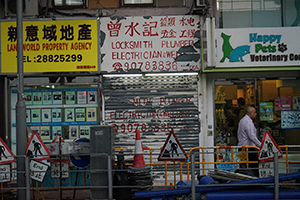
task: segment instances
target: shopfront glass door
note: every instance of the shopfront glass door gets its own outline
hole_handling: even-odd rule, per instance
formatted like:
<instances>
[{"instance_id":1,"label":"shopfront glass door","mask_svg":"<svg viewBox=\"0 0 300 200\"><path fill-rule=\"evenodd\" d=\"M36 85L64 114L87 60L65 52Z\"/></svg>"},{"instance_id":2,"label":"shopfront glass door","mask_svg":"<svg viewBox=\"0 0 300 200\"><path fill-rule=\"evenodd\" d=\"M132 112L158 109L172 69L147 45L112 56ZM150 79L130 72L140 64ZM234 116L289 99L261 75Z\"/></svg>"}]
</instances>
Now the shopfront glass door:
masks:
<instances>
[{"instance_id":1,"label":"shopfront glass door","mask_svg":"<svg viewBox=\"0 0 300 200\"><path fill-rule=\"evenodd\" d=\"M237 130L239 121L246 113L245 109L249 106L254 106L257 111L257 115L254 121L257 131L257 137L261 142L267 130L277 145L288 145L288 160L295 161L299 158L300 142L300 86L299 77L275 77L273 78L260 78L244 80L240 79L229 79L215 80L215 134L214 136L215 146L219 146L218 158L220 162L230 162L233 156L234 161L239 161L238 152L231 154L231 150L227 148L221 148L221 146L237 146L238 142L237 137ZM289 172L298 172L300 166L298 162L297 164L290 164ZM231 166L234 170L239 166ZM228 165L218 165L218 168L224 166ZM282 160L286 159L284 153ZM285 151L284 147L282 150Z\"/></svg>"},{"instance_id":2,"label":"shopfront glass door","mask_svg":"<svg viewBox=\"0 0 300 200\"><path fill-rule=\"evenodd\" d=\"M238 123L241 118L246 114L246 108L249 106L255 106L255 88L254 79L225 79L221 80L215 80L215 146L237 146L237 133Z\"/></svg>"}]
</instances>

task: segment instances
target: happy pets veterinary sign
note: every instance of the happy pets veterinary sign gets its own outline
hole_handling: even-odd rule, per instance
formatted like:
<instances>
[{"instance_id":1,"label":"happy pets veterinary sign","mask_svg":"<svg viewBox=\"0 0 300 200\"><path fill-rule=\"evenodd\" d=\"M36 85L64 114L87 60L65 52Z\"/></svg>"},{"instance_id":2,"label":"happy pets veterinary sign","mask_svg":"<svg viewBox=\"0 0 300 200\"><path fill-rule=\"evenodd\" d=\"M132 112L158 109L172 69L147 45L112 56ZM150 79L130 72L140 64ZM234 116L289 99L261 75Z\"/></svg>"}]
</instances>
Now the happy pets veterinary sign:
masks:
<instances>
[{"instance_id":1,"label":"happy pets veterinary sign","mask_svg":"<svg viewBox=\"0 0 300 200\"><path fill-rule=\"evenodd\" d=\"M300 28L296 27L287 27L283 28L265 28L231 29L216 29L217 52L216 59L216 68L247 67L263 67L286 66L296 66L300 65L300 41L295 39L298 35Z\"/></svg>"}]
</instances>

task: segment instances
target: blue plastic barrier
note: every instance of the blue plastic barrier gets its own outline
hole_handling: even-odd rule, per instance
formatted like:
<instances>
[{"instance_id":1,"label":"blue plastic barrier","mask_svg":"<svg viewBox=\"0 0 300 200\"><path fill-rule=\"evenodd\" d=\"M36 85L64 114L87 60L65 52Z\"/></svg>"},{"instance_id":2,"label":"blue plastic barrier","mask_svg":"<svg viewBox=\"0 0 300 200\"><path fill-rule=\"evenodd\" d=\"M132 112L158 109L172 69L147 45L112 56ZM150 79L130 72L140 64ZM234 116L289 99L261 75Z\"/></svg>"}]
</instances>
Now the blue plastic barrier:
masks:
<instances>
[{"instance_id":1,"label":"blue plastic barrier","mask_svg":"<svg viewBox=\"0 0 300 200\"><path fill-rule=\"evenodd\" d=\"M202 185L216 184L217 183L214 179L209 176L204 176L199 180L199 184Z\"/></svg>"},{"instance_id":2,"label":"blue plastic barrier","mask_svg":"<svg viewBox=\"0 0 300 200\"><path fill-rule=\"evenodd\" d=\"M205 195L203 195L201 199L210 200L221 200L219 199L226 200L245 200L262 199L271 200L275 199L274 194L274 190L263 190L255 191L257 190L246 191L242 191L238 190L240 191L232 191L216 192L212 192L208 193ZM298 199L300 198L300 190L279 190L279 199L291 200Z\"/></svg>"},{"instance_id":3,"label":"blue plastic barrier","mask_svg":"<svg viewBox=\"0 0 300 200\"><path fill-rule=\"evenodd\" d=\"M235 182L219 184L220 185L199 186L196 187L196 192L199 193L203 193L222 190L226 190L237 189L237 188L253 186L253 185L250 184L259 184L270 183L274 182L274 177L265 177L267 178L262 178ZM176 188L178 189L167 190L145 191L139 192L135 192L135 197L136 199L149 197L147 198L158 197L168 196L179 195L186 195L191 193L191 188ZM300 172L288 174L280 175L279 177L279 181L285 181L300 178Z\"/></svg>"}]
</instances>

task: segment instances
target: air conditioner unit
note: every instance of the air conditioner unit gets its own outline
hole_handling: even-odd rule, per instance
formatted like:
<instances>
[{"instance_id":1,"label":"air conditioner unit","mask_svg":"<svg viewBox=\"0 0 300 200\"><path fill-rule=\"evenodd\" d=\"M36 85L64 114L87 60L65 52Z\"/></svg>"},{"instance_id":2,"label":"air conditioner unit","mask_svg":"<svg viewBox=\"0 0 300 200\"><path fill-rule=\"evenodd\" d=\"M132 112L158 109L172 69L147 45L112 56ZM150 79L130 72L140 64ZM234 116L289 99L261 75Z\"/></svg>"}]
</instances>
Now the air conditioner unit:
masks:
<instances>
[{"instance_id":1,"label":"air conditioner unit","mask_svg":"<svg viewBox=\"0 0 300 200\"><path fill-rule=\"evenodd\" d=\"M195 0L196 2L196 7L206 7L207 1L208 0Z\"/></svg>"},{"instance_id":2,"label":"air conditioner unit","mask_svg":"<svg viewBox=\"0 0 300 200\"><path fill-rule=\"evenodd\" d=\"M22 10L23 12L23 16L34 16L38 15L38 0L22 0L23 6ZM8 17L16 16L17 11L16 10L17 0L5 0L5 15Z\"/></svg>"}]
</instances>

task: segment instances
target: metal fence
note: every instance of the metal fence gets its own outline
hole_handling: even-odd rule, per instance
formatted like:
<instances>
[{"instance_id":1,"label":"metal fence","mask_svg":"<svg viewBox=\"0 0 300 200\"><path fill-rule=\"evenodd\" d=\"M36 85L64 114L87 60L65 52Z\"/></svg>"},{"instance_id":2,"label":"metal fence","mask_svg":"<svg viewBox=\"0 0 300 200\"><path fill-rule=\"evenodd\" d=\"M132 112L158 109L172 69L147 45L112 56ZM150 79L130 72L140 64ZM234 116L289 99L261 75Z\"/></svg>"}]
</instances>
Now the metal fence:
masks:
<instances>
[{"instance_id":1,"label":"metal fence","mask_svg":"<svg viewBox=\"0 0 300 200\"><path fill-rule=\"evenodd\" d=\"M139 198L144 195L151 199L151 197L176 196L183 199L194 199L205 198L203 195L209 194L212 190L217 191L220 187L226 190L231 187L241 188L244 189L249 186L248 182L244 183L239 181L251 181L256 180L257 182L250 183L252 187L268 188L268 192L272 188L273 199L279 199L281 188L289 188L290 192L299 191L299 183L300 155L299 146L295 145L291 146L280 146L283 154L279 159L276 151L273 161L268 162L273 164L265 169L273 172L270 174L262 174L265 178L256 179L246 174L234 173L240 166L244 165L246 169L252 170L256 168L249 169L249 164L259 162L255 161L249 161L248 153L251 153L245 145L242 151L240 147L200 147L192 148L187 154L188 160L184 162L158 161L155 159L159 154L159 150L150 148L144 149L144 153L145 167L136 169L132 167L133 161L133 156L132 151L127 151L123 149L116 149L115 154L111 156L106 154L89 154L89 156L99 158L100 162L107 162L107 167L98 168L92 162L90 167L84 168L77 168L68 162L68 166L67 170L58 162L55 171L53 165L47 162L37 162L27 156L26 161L26 170L22 172L17 172L15 167L9 171L0 173L10 175L12 181L1 183L1 199L17 199L17 190L26 190L26 196L20 199L101 199L118 199L118 197L128 195L128 199ZM23 173L26 179L26 186L22 187L18 186L16 178L16 173ZM201 177L209 177L213 179L205 185L199 185ZM124 160L117 159L118 152L123 152ZM156 191L163 191L157 194ZM257 170L263 170L258 167ZM268 181L259 181L266 179ZM198 192L202 191L200 196ZM176 190L169 190L172 188Z\"/></svg>"}]
</instances>

